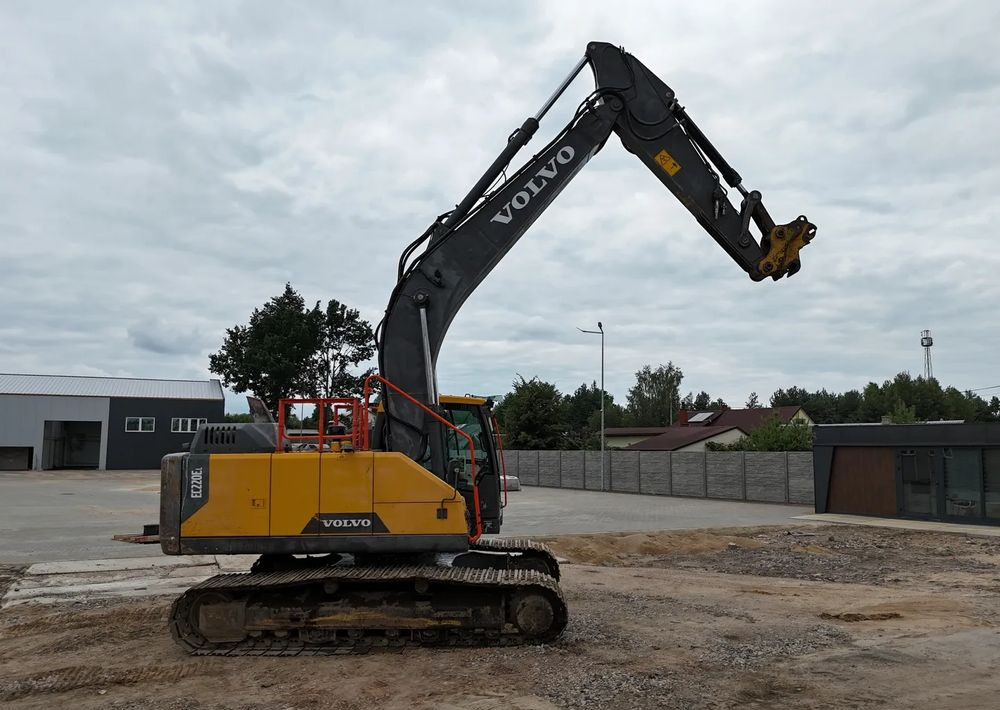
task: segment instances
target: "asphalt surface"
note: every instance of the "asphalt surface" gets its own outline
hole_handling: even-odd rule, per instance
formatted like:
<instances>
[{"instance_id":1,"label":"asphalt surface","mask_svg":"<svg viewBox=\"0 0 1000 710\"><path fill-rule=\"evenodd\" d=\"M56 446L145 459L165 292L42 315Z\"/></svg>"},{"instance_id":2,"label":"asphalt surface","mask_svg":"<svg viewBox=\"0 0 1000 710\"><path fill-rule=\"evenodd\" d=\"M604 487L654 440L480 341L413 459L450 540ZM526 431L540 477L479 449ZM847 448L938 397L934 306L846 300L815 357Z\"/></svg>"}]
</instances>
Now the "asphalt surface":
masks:
<instances>
[{"instance_id":1,"label":"asphalt surface","mask_svg":"<svg viewBox=\"0 0 1000 710\"><path fill-rule=\"evenodd\" d=\"M160 554L158 546L140 546L112 541L113 533L140 533L143 524L158 522L159 471L63 471L59 472L0 472L0 563L19 563L137 557ZM750 526L789 523L792 517L813 512L812 507L594 492L530 487L511 493L502 531L506 535L528 536L576 533Z\"/></svg>"}]
</instances>

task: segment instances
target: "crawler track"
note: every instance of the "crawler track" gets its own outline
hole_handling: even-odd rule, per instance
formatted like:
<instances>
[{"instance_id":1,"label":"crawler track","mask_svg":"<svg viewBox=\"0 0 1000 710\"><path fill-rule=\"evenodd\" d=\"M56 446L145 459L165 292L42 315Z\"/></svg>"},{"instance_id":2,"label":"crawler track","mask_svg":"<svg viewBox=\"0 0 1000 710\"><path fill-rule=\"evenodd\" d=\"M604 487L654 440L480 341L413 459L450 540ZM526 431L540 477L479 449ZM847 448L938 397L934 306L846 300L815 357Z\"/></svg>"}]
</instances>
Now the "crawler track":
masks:
<instances>
[{"instance_id":1,"label":"crawler track","mask_svg":"<svg viewBox=\"0 0 1000 710\"><path fill-rule=\"evenodd\" d=\"M556 580L560 579L560 574L558 562L554 554L549 547L542 543L522 538L481 538L470 545L470 550L477 552L498 553L518 556L534 563L533 567L539 571L547 573Z\"/></svg>"},{"instance_id":2,"label":"crawler track","mask_svg":"<svg viewBox=\"0 0 1000 710\"><path fill-rule=\"evenodd\" d=\"M169 623L174 639L192 655L330 655L424 646L471 646L549 643L560 635L567 622L566 605L555 578L534 570L478 569L430 565L336 566L269 573L230 574L213 577L191 588L174 602Z\"/></svg>"}]
</instances>

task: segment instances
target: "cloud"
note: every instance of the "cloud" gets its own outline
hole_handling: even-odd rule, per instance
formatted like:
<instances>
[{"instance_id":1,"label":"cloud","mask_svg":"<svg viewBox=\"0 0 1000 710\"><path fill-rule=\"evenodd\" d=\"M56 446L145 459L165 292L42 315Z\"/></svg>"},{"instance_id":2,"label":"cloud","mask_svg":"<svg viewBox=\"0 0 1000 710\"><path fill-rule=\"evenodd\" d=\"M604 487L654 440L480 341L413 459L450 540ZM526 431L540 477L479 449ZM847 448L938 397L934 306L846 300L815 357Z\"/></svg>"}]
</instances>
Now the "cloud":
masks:
<instances>
[{"instance_id":1,"label":"cloud","mask_svg":"<svg viewBox=\"0 0 1000 710\"><path fill-rule=\"evenodd\" d=\"M671 360L685 371L684 390L705 389L734 403L793 384L842 390L923 366L918 331L934 330L936 375L962 388L993 385L1000 339L992 313L1000 297L1000 253L992 248L999 213L1000 55L989 51L1000 10L987 2L875 3L860 9L840 3L678 4L532 3L457 6L446 2L297 5L192 2L153 6L130 3L8 4L0 9L0 142L0 259L0 371L207 378L207 358L232 326L291 281L309 301L337 297L376 322L384 308L401 248L465 194L523 118L534 113L594 38L623 45L666 81L779 222L806 213L820 228L798 276L781 282L751 283L652 176L612 138L475 293L454 322L438 366L442 390L496 394L506 390L515 373L553 380L565 392L599 377L599 343L575 330L603 320L607 329L607 385L620 401L639 367ZM593 84L581 77L555 106L524 157L555 134Z\"/></svg>"}]
</instances>

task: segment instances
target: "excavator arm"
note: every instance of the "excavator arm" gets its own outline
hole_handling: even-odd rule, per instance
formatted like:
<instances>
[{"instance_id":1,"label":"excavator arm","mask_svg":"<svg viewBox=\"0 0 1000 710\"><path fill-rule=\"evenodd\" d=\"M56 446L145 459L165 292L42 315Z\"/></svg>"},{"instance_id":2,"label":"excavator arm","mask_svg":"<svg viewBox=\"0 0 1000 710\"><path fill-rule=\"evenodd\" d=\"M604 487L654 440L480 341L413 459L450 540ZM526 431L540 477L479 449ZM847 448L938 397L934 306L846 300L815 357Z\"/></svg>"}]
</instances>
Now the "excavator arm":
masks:
<instances>
[{"instance_id":1,"label":"excavator arm","mask_svg":"<svg viewBox=\"0 0 1000 710\"><path fill-rule=\"evenodd\" d=\"M614 130L627 150L637 156L695 217L698 222L755 282L770 276L775 280L799 271L798 251L815 236L815 228L803 215L785 225L776 225L761 202L761 193L746 189L738 172L732 168L679 103L673 91L638 60L616 47L605 43L590 43L587 56L597 79L598 93L609 92L608 102L618 108ZM734 208L719 177L743 196L739 209ZM751 220L762 234L759 243L750 233Z\"/></svg>"},{"instance_id":2,"label":"excavator arm","mask_svg":"<svg viewBox=\"0 0 1000 710\"><path fill-rule=\"evenodd\" d=\"M793 275L799 268L798 251L813 238L816 229L803 215L787 224L775 225L763 206L759 192L746 190L738 173L720 155L676 99L674 92L635 58L611 44L591 42L584 57L537 114L512 133L504 150L456 208L441 216L400 256L397 282L377 333L380 373L419 401L436 407L438 400L435 364L448 327L467 298L569 182L603 146L614 131L624 146L642 161L753 280ZM380 448L401 452L445 478L448 464L442 428L418 407L391 392L384 392L385 416L380 431ZM581 104L570 123L516 173L497 185L511 159L531 139L544 115L582 69L590 64L598 87ZM737 210L721 180L743 196ZM759 241L750 232L751 221L762 232Z\"/></svg>"}]
</instances>

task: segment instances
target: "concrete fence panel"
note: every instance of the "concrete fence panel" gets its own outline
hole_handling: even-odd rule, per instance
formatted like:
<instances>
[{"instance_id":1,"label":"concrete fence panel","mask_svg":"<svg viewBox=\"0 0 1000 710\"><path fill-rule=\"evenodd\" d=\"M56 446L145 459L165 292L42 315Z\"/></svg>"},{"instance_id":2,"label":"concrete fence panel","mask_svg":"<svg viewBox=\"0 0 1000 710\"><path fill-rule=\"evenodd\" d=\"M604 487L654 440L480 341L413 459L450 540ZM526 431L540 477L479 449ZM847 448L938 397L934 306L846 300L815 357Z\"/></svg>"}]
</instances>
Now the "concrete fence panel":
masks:
<instances>
[{"instance_id":1,"label":"concrete fence panel","mask_svg":"<svg viewBox=\"0 0 1000 710\"><path fill-rule=\"evenodd\" d=\"M519 477L518 472L518 452L515 450L504 450L503 455L503 466L502 470L509 476Z\"/></svg>"},{"instance_id":2,"label":"concrete fence panel","mask_svg":"<svg viewBox=\"0 0 1000 710\"><path fill-rule=\"evenodd\" d=\"M813 461L812 452L788 452L787 456L788 466L788 502L793 503L810 504L814 502L814 484Z\"/></svg>"},{"instance_id":3,"label":"concrete fence panel","mask_svg":"<svg viewBox=\"0 0 1000 710\"><path fill-rule=\"evenodd\" d=\"M539 485L538 457L539 451L518 451L518 466L519 476L521 483L529 485Z\"/></svg>"},{"instance_id":4,"label":"concrete fence panel","mask_svg":"<svg viewBox=\"0 0 1000 710\"><path fill-rule=\"evenodd\" d=\"M561 456L562 488L569 488L580 489L584 488L585 463L585 451L562 451Z\"/></svg>"},{"instance_id":5,"label":"concrete fence panel","mask_svg":"<svg viewBox=\"0 0 1000 710\"><path fill-rule=\"evenodd\" d=\"M672 495L679 496L706 497L706 471L705 467L706 459L704 452L676 452L671 454Z\"/></svg>"},{"instance_id":6,"label":"concrete fence panel","mask_svg":"<svg viewBox=\"0 0 1000 710\"><path fill-rule=\"evenodd\" d=\"M714 498L742 500L744 496L744 452L706 452L706 497Z\"/></svg>"},{"instance_id":7,"label":"concrete fence panel","mask_svg":"<svg viewBox=\"0 0 1000 710\"><path fill-rule=\"evenodd\" d=\"M658 495L670 495L672 491L671 482L670 461L671 453L658 451L639 451L640 493Z\"/></svg>"},{"instance_id":8,"label":"concrete fence panel","mask_svg":"<svg viewBox=\"0 0 1000 710\"><path fill-rule=\"evenodd\" d=\"M585 488L589 490L601 490L602 482L601 451L585 451ZM608 460L609 452L605 452L604 471L604 481L605 489L607 486Z\"/></svg>"},{"instance_id":9,"label":"concrete fence panel","mask_svg":"<svg viewBox=\"0 0 1000 710\"><path fill-rule=\"evenodd\" d=\"M788 502L787 483L787 457L785 452L745 452L746 501L773 502Z\"/></svg>"},{"instance_id":10,"label":"concrete fence panel","mask_svg":"<svg viewBox=\"0 0 1000 710\"><path fill-rule=\"evenodd\" d=\"M813 500L812 452L673 452L616 450L605 452L605 490L619 492L713 498L764 502L810 504ZM518 476L523 484L601 491L601 459L599 451L525 451L509 450L504 453L508 474Z\"/></svg>"},{"instance_id":11,"label":"concrete fence panel","mask_svg":"<svg viewBox=\"0 0 1000 710\"><path fill-rule=\"evenodd\" d=\"M560 451L538 451L538 478L540 486L561 487L560 456Z\"/></svg>"},{"instance_id":12,"label":"concrete fence panel","mask_svg":"<svg viewBox=\"0 0 1000 710\"><path fill-rule=\"evenodd\" d=\"M610 456L611 481L610 489L614 491L635 493L639 493L639 451L611 451Z\"/></svg>"}]
</instances>

